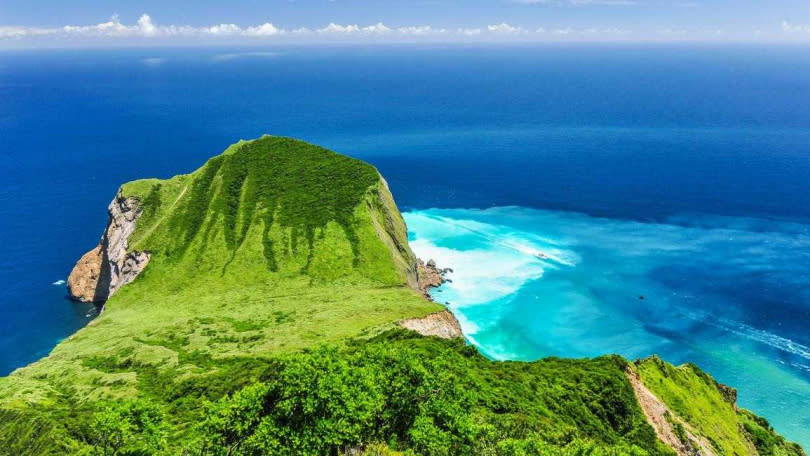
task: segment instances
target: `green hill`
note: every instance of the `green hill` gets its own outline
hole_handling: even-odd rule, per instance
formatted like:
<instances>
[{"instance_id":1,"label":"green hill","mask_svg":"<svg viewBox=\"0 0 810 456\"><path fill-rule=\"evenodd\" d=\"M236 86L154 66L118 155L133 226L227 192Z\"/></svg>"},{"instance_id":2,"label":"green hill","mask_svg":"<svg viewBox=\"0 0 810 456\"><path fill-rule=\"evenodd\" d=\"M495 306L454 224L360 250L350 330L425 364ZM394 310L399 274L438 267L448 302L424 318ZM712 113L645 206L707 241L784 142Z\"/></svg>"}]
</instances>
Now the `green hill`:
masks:
<instances>
[{"instance_id":1,"label":"green hill","mask_svg":"<svg viewBox=\"0 0 810 456\"><path fill-rule=\"evenodd\" d=\"M209 455L310 454L541 454L646 455L683 454L696 448L715 454L803 454L799 448L782 440L763 419L736 408L727 391L696 368L676 368L656 360L631 364L618 357L577 360L549 359L531 363L489 361L461 341L424 337L398 327L397 322L443 310L418 292L418 262L408 247L406 228L384 180L373 166L300 141L269 136L236 144L195 171L166 180L148 179L123 184L113 204L134 204L126 254L148 255L148 263L132 282L114 290L99 318L61 343L47 357L0 380L0 454ZM640 395L651 394L665 410L665 425L655 423ZM123 261L114 265L113 278L132 268ZM108 282L94 276L87 286L106 289ZM106 254L86 257L101 264L114 260ZM109 228L101 246L114 243Z\"/></svg>"}]
</instances>

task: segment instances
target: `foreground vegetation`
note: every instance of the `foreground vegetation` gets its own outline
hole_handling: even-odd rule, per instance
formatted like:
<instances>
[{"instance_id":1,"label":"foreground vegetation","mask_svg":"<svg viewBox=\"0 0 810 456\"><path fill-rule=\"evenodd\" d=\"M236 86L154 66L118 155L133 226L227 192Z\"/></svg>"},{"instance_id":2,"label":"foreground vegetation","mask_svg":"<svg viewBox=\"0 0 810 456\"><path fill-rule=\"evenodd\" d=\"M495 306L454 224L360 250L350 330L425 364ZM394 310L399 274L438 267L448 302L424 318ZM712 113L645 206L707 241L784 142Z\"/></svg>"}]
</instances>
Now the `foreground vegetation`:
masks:
<instances>
[{"instance_id":1,"label":"foreground vegetation","mask_svg":"<svg viewBox=\"0 0 810 456\"><path fill-rule=\"evenodd\" d=\"M798 448L784 442L761 418L735 409L712 380L698 370L653 363L629 364L617 356L582 360L547 359L532 363L489 361L461 341L440 340L397 329L396 322L441 310L414 290L416 269L403 221L384 182L372 166L290 138L266 137L236 144L193 173L164 180L147 179L123 185L121 197L136 196L144 209L130 240L130 250L148 250L153 257L143 273L109 300L103 315L59 345L47 357L0 380L0 455L201 455L326 454L523 455L669 455L675 453L655 437L625 375L628 367L639 370L640 376L690 430L709 440L716 454L802 454Z\"/></svg>"},{"instance_id":2,"label":"foreground vegetation","mask_svg":"<svg viewBox=\"0 0 810 456\"><path fill-rule=\"evenodd\" d=\"M624 361L613 356L594 360L548 360L536 363L500 363L488 361L463 342L426 338L401 330L392 330L373 338L356 341L341 348L324 347L267 360L241 359L211 375L178 380L173 375L155 373L143 384L137 399L93 404L86 412L74 410L62 437L103 454L338 454L352 450L407 451L430 455L465 454L528 454L567 448L592 448L610 454L669 454L646 423L623 373ZM109 370L130 369L111 362L103 367Z\"/></svg>"}]
</instances>

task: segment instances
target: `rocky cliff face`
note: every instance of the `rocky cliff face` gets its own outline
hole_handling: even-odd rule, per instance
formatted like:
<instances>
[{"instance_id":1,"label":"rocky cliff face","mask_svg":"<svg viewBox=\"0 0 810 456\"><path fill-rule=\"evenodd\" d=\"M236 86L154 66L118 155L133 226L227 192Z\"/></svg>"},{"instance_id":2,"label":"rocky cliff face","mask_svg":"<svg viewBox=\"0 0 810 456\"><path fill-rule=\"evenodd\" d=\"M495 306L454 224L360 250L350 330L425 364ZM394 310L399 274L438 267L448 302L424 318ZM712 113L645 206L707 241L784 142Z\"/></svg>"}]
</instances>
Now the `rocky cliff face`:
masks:
<instances>
[{"instance_id":1,"label":"rocky cliff face","mask_svg":"<svg viewBox=\"0 0 810 456\"><path fill-rule=\"evenodd\" d=\"M383 177L379 174L379 183L370 198L365 199L369 210L373 215L372 220L378 237L390 250L397 268L404 274L407 284L419 292L421 287L417 259L407 243L407 228L394 200L387 183Z\"/></svg>"},{"instance_id":2,"label":"rocky cliff face","mask_svg":"<svg viewBox=\"0 0 810 456\"><path fill-rule=\"evenodd\" d=\"M434 260L430 259L425 263L422 259L417 259L417 285L416 289L427 298L433 300L429 293L431 288L438 287L448 280L444 278L444 274L453 270L449 269L439 269L436 265Z\"/></svg>"},{"instance_id":3,"label":"rocky cliff face","mask_svg":"<svg viewBox=\"0 0 810 456\"><path fill-rule=\"evenodd\" d=\"M424 336L434 336L446 339L451 339L463 337L462 330L458 321L452 313L448 310L433 313L421 318L408 319L400 322L401 327L414 331Z\"/></svg>"},{"instance_id":4,"label":"rocky cliff face","mask_svg":"<svg viewBox=\"0 0 810 456\"><path fill-rule=\"evenodd\" d=\"M132 197L126 198L119 193L108 206L109 217L107 227L98 246L83 255L74 267L68 279L68 287L71 298L84 302L103 303L124 285L135 279L148 263L150 258L149 252L128 252L128 239L135 229L136 222L141 213L138 200Z\"/></svg>"},{"instance_id":5,"label":"rocky cliff face","mask_svg":"<svg viewBox=\"0 0 810 456\"><path fill-rule=\"evenodd\" d=\"M461 326L453 313L448 310L433 313L421 318L416 318L404 320L399 323L402 327L416 332L424 336L435 336L447 339L462 338L463 334ZM432 300L429 292L431 288L441 286L446 280L443 275L451 269L439 269L432 259L425 262L420 259L416 259L417 281L416 289L427 299Z\"/></svg>"}]
</instances>

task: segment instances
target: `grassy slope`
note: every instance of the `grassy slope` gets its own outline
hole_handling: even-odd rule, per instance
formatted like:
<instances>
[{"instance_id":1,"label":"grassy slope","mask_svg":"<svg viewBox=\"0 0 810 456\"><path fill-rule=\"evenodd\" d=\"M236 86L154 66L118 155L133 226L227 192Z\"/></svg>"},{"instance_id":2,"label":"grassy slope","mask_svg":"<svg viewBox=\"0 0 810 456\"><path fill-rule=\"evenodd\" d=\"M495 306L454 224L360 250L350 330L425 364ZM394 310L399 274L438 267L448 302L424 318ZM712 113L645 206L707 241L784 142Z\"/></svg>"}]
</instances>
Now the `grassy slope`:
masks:
<instances>
[{"instance_id":1,"label":"grassy slope","mask_svg":"<svg viewBox=\"0 0 810 456\"><path fill-rule=\"evenodd\" d=\"M697 434L707 440L718 454L727 455L785 455L802 454L802 450L796 445L785 441L782 437L778 436L766 421L746 410L736 408L732 402L726 398L715 380L694 365L688 364L676 367L664 362L655 356L637 362L635 366L644 384L676 414L690 425Z\"/></svg>"},{"instance_id":2,"label":"grassy slope","mask_svg":"<svg viewBox=\"0 0 810 456\"><path fill-rule=\"evenodd\" d=\"M498 454L546 453L542 454L578 454L596 444L596 454L669 454L654 438L624 376L623 363L618 357L576 361L546 360L534 363L493 363L457 343L401 336L398 331L379 337L399 319L422 315L440 309L411 290L413 257L407 245L406 229L386 186L372 166L302 142L284 138L267 137L251 142L240 142L193 173L166 180L141 180L122 185L121 195L139 197L143 210L129 248L150 251L153 259L141 276L110 299L103 315L59 345L47 357L0 380L0 454L61 454L89 452L91 414L106 401L139 398L158 404L169 422L168 448L171 452L201 437L195 424L203 418L205 400L218 400L251 384L277 379L288 356L308 357L301 350L355 340L336 356L358 364L355 368L378 371L383 367L354 354L359 350L395 350L403 357L425 363L424 372L445 371L475 398L475 406L460 413L469 413L507 446ZM744 413L736 415L765 441L777 439L757 418ZM700 428L712 425L684 412Z\"/></svg>"}]
</instances>

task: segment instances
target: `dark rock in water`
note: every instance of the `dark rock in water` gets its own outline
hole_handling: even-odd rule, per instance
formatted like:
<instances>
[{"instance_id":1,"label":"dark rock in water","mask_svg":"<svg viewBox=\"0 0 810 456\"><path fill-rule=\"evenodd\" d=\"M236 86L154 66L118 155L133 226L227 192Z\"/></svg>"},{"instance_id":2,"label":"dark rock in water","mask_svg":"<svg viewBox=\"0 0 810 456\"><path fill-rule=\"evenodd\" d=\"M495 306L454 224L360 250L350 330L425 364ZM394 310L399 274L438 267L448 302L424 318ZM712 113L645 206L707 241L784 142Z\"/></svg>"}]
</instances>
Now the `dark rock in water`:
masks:
<instances>
[{"instance_id":1,"label":"dark rock in water","mask_svg":"<svg viewBox=\"0 0 810 456\"><path fill-rule=\"evenodd\" d=\"M417 262L417 269L418 287L425 297L430 298L429 292L431 288L437 287L443 284L447 280L443 278L443 271L437 268L434 260L429 260L425 263L420 258Z\"/></svg>"},{"instance_id":2,"label":"dark rock in water","mask_svg":"<svg viewBox=\"0 0 810 456\"><path fill-rule=\"evenodd\" d=\"M641 300L645 300L645 296L644 295L640 295L638 299Z\"/></svg>"}]
</instances>

